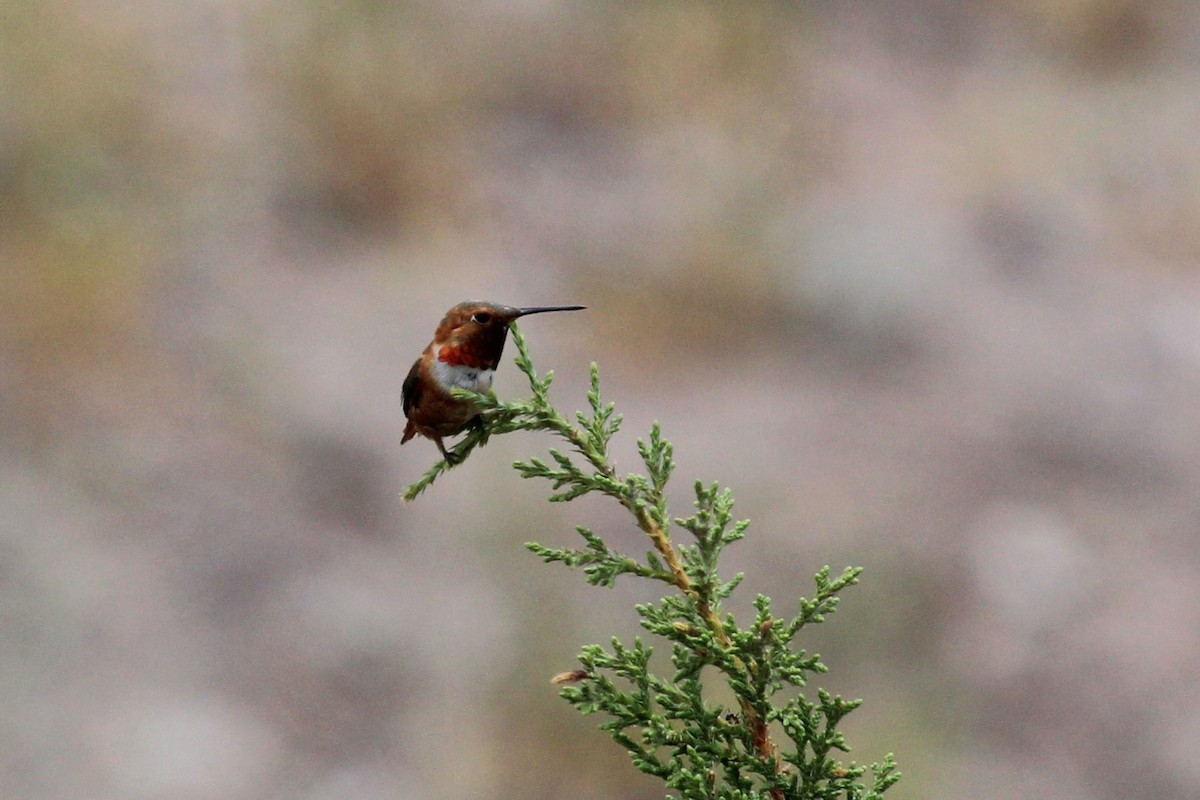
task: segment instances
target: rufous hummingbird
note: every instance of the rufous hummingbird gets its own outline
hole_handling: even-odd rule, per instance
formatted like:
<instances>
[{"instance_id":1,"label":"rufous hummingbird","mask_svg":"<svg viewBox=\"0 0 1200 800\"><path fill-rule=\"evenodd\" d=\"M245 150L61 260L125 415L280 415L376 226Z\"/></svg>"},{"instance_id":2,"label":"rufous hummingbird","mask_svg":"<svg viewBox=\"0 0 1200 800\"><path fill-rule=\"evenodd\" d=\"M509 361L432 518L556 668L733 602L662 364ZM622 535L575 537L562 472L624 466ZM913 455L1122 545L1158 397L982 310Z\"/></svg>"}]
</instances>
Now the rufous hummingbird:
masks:
<instances>
[{"instance_id":1,"label":"rufous hummingbird","mask_svg":"<svg viewBox=\"0 0 1200 800\"><path fill-rule=\"evenodd\" d=\"M579 305L519 308L482 301L465 301L450 309L437 327L433 340L414 363L402 386L402 402L407 421L401 445L418 434L432 440L448 462L452 460L443 443L443 438L460 433L470 426L482 424L480 410L475 403L452 396L451 389L458 388L484 393L491 388L496 367L501 357L510 324L518 318L537 313L585 309Z\"/></svg>"}]
</instances>

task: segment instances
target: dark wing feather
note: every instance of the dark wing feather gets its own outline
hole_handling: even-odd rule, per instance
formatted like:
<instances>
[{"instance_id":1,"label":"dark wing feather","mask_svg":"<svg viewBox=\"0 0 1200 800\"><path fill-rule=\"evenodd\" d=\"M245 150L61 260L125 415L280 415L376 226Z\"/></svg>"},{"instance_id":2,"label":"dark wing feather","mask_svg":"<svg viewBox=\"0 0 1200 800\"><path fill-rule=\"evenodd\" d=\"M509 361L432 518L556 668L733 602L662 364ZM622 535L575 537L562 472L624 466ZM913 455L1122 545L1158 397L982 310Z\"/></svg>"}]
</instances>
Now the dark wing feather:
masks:
<instances>
[{"instance_id":1,"label":"dark wing feather","mask_svg":"<svg viewBox=\"0 0 1200 800\"><path fill-rule=\"evenodd\" d=\"M412 410L421 403L422 388L419 378L419 371L420 359L418 358L414 363L402 385L402 404L405 417L411 417Z\"/></svg>"}]
</instances>

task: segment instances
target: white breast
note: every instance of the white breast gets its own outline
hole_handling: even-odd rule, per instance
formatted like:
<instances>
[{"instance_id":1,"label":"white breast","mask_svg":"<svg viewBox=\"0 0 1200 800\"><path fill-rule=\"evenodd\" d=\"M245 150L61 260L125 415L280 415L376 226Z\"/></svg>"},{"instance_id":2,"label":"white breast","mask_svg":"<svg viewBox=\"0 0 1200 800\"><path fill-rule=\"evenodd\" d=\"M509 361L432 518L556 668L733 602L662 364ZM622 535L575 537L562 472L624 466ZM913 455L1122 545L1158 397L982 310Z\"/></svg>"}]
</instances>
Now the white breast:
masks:
<instances>
[{"instance_id":1,"label":"white breast","mask_svg":"<svg viewBox=\"0 0 1200 800\"><path fill-rule=\"evenodd\" d=\"M488 391L492 386L494 375L494 370L484 369L462 365L452 365L436 359L433 363L433 371L435 379L444 389L460 388L482 393Z\"/></svg>"}]
</instances>

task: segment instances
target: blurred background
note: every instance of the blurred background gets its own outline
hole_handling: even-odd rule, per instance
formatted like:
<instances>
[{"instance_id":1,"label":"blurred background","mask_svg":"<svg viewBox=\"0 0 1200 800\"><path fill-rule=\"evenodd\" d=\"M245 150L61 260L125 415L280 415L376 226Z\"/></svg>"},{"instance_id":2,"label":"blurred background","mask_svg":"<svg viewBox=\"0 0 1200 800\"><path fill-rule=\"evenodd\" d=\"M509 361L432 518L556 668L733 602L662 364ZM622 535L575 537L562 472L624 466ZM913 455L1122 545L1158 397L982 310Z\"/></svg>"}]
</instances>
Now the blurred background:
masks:
<instances>
[{"instance_id":1,"label":"blurred background","mask_svg":"<svg viewBox=\"0 0 1200 800\"><path fill-rule=\"evenodd\" d=\"M639 633L632 605L658 596L629 580L603 591L524 552L524 540L571 546L580 522L634 553L646 547L624 517L597 500L552 507L508 466L550 444L534 434L498 438L408 506L398 495L436 459L427 440L402 447L401 381L447 307L469 297L520 305L584 303L588 312L532 318L523 326L540 369L555 368L561 407L582 407L591 360L627 419L617 467L637 469L633 439L658 418L677 447L676 513L686 513L693 478L730 484L752 526L725 566L750 573L731 610L744 615L757 591L789 614L821 565L867 567L835 617L801 641L832 667L822 686L866 700L844 727L862 763L895 750L905 776L889 798L1192 798L1200 778L1200 271L1200 6L1188 0L1046 0L846 2L128 2L5 2L0 32L0 795L17 799L659 798L665 792L547 683L586 643ZM520 374L506 361L495 386L504 397L522 394Z\"/></svg>"}]
</instances>

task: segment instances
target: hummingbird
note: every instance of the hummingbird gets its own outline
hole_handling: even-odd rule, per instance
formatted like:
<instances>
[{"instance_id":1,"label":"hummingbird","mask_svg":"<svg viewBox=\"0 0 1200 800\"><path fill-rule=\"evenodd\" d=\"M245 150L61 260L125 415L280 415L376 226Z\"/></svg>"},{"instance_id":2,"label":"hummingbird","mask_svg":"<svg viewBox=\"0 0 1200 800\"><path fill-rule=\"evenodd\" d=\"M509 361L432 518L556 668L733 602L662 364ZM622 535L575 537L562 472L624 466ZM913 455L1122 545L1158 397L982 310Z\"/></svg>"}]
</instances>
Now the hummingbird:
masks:
<instances>
[{"instance_id":1,"label":"hummingbird","mask_svg":"<svg viewBox=\"0 0 1200 800\"><path fill-rule=\"evenodd\" d=\"M577 305L519 308L483 301L465 301L454 306L445 315L435 331L433 340L413 364L402 386L402 404L407 421L401 445L418 434L432 440L449 463L453 460L443 444L443 437L456 435L471 426L481 426L483 422L479 409L474 402L453 397L450 390L459 388L481 393L491 389L495 370L500 359L510 324L520 317L539 313L580 310L586 307Z\"/></svg>"}]
</instances>

